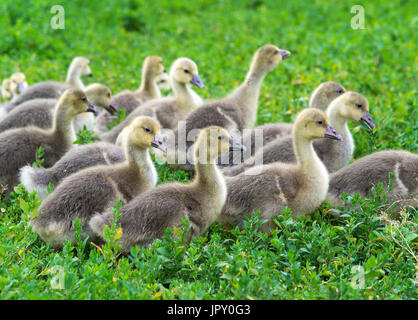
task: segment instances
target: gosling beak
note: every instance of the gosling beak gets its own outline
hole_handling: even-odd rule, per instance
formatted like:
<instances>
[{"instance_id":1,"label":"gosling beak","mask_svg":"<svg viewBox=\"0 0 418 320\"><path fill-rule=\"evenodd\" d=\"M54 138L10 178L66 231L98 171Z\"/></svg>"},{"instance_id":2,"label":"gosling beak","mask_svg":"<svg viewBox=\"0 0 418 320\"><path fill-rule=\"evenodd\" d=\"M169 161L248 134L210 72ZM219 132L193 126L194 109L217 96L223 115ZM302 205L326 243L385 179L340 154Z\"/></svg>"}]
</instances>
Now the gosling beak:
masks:
<instances>
[{"instance_id":1,"label":"gosling beak","mask_svg":"<svg viewBox=\"0 0 418 320\"><path fill-rule=\"evenodd\" d=\"M104 108L112 115L115 115L117 113L117 109L111 104L108 104L110 105Z\"/></svg>"},{"instance_id":2,"label":"gosling beak","mask_svg":"<svg viewBox=\"0 0 418 320\"><path fill-rule=\"evenodd\" d=\"M201 89L204 89L205 87L202 81L198 75L199 74L194 74L191 79L190 83L196 86Z\"/></svg>"},{"instance_id":3,"label":"gosling beak","mask_svg":"<svg viewBox=\"0 0 418 320\"><path fill-rule=\"evenodd\" d=\"M22 83L18 83L17 87L17 91L20 95L21 91L22 93L24 89L24 84Z\"/></svg>"},{"instance_id":4,"label":"gosling beak","mask_svg":"<svg viewBox=\"0 0 418 320\"><path fill-rule=\"evenodd\" d=\"M92 104L88 101L87 113L88 112L92 112L96 117L99 113L100 115L100 109Z\"/></svg>"},{"instance_id":5,"label":"gosling beak","mask_svg":"<svg viewBox=\"0 0 418 320\"><path fill-rule=\"evenodd\" d=\"M156 134L153 141L151 142L151 146L161 150L162 151L166 153L167 152L167 148L163 141L163 137L161 135L157 134Z\"/></svg>"},{"instance_id":6,"label":"gosling beak","mask_svg":"<svg viewBox=\"0 0 418 320\"><path fill-rule=\"evenodd\" d=\"M235 140L231 137L229 141L230 143L229 150L232 151L238 150L240 151L244 151L246 150L245 146L241 144L241 143Z\"/></svg>"},{"instance_id":7,"label":"gosling beak","mask_svg":"<svg viewBox=\"0 0 418 320\"><path fill-rule=\"evenodd\" d=\"M279 49L280 54L282 58L282 60L283 60L289 57L291 53L289 53L291 52L283 49Z\"/></svg>"},{"instance_id":8,"label":"gosling beak","mask_svg":"<svg viewBox=\"0 0 418 320\"><path fill-rule=\"evenodd\" d=\"M329 138L330 139L342 141L342 136L330 125L327 126L326 132L324 136L325 138Z\"/></svg>"},{"instance_id":9,"label":"gosling beak","mask_svg":"<svg viewBox=\"0 0 418 320\"><path fill-rule=\"evenodd\" d=\"M360 119L360 122L364 123L370 130L373 130L375 127L375 125L372 118L370 113L367 111L365 111L363 115Z\"/></svg>"}]
</instances>

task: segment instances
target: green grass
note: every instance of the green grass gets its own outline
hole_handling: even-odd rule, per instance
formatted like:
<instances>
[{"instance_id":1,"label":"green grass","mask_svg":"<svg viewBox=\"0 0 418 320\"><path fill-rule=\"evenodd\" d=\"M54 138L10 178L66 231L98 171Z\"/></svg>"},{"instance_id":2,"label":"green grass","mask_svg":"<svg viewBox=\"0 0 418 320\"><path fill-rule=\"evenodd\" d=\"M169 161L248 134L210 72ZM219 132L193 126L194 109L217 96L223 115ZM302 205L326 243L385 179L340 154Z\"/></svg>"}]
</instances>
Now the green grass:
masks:
<instances>
[{"instance_id":1,"label":"green grass","mask_svg":"<svg viewBox=\"0 0 418 320\"><path fill-rule=\"evenodd\" d=\"M314 88L323 81L332 80L340 82L348 89L358 91L368 98L377 129L372 135L357 124L350 125L356 144L354 159L378 150L401 149L417 152L416 69L417 18L415 2L398 0L381 2L280 1L256 0L215 2L211 1L65 1L65 30L52 30L49 23L51 7L57 3L44 1L3 0L0 5L0 79L19 69L25 72L29 83L49 79L64 80L67 66L75 55L90 57L94 78L85 81L107 84L114 93L139 86L142 62L147 55L158 54L164 58L166 69L176 57L187 56L195 61L207 89L199 92L206 100L224 96L243 79L254 51L267 42L291 51L292 55L264 80L261 92L258 123L293 120L297 112L307 106L307 99ZM418 295L417 232L418 216L414 209L407 210L397 222L385 210L385 200L380 187L371 200L353 198L359 209L340 208L341 218L331 218L326 203L311 216L292 221L289 211L276 218L278 228L269 236L257 231L261 222L255 217L248 220L243 231L215 226L187 246L169 234L146 249L134 248L128 257L117 256L117 227L107 233L111 243L99 249L86 242L75 245L68 243L62 251L54 251L29 229L27 222L39 203L35 194L28 194L19 186L10 199L0 198L0 299L299 299L416 299ZM366 13L365 30L352 30L350 7L355 4L363 4ZM161 183L169 181L188 181L188 175L181 171L175 172L163 165L157 165ZM88 131L79 136L81 143L90 142Z\"/></svg>"}]
</instances>

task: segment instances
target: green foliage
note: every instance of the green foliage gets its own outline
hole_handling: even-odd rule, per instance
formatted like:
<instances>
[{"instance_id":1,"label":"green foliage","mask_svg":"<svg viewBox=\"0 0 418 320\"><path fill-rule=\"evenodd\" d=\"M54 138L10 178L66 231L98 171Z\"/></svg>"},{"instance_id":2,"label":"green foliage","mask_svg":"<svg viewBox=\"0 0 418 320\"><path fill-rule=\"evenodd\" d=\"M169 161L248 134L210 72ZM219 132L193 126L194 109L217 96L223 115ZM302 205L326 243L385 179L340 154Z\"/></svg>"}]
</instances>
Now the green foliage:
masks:
<instances>
[{"instance_id":1,"label":"green foliage","mask_svg":"<svg viewBox=\"0 0 418 320\"><path fill-rule=\"evenodd\" d=\"M85 124L83 128L83 129L79 131L76 135L76 139L77 138L73 143L73 144L77 144L82 145L92 143L95 141L94 135L94 131L92 130L88 130Z\"/></svg>"},{"instance_id":2,"label":"green foliage","mask_svg":"<svg viewBox=\"0 0 418 320\"><path fill-rule=\"evenodd\" d=\"M42 167L42 166L44 162L44 148L41 146L40 145L37 151L36 158L36 159L34 163L32 163L32 167L34 168L38 168Z\"/></svg>"},{"instance_id":3,"label":"green foliage","mask_svg":"<svg viewBox=\"0 0 418 320\"><path fill-rule=\"evenodd\" d=\"M340 82L348 89L360 92L367 97L377 129L371 133L356 122L350 124L355 142L355 159L379 150L392 149L418 150L418 132L416 98L416 22L414 1L364 2L366 30L351 30L351 2L250 0L239 1L127 0L111 2L73 0L65 2L65 30L50 29L50 1L3 0L0 4L0 79L19 69L26 73L29 84L48 79L64 81L68 65L73 57L81 55L90 58L94 78L82 80L107 84L114 93L139 87L142 60L149 54L162 55L166 69L177 57L186 56L195 60L207 90L198 92L205 100L223 97L239 84L245 76L253 52L264 43L272 43L291 51L292 55L265 79L260 92L258 123L293 121L296 114L307 105L312 90L323 81L332 80ZM83 237L80 223L75 221L77 243L67 242L63 250L55 251L31 231L28 221L39 212L40 198L17 186L9 199L0 194L0 299L417 299L418 264L417 257L417 211L409 208L398 217L392 216L382 185L377 185L370 200L362 199L355 195L346 196L346 205L332 209L325 203L311 216L293 220L288 209L275 219L277 227L269 236L258 231L262 223L256 215L248 219L241 230L235 227L225 228L215 224L205 233L185 245L183 230L167 230L165 236L145 248L134 247L127 256L121 256L118 241L122 231L116 219L106 231L107 245L100 246ZM190 180L187 173L156 164L160 183ZM79 144L94 142L93 132L83 130L76 136ZM126 117L122 110L115 116L115 125ZM333 218L331 211L341 214L339 218ZM117 205L114 212L117 219Z\"/></svg>"},{"instance_id":4,"label":"green foliage","mask_svg":"<svg viewBox=\"0 0 418 320\"><path fill-rule=\"evenodd\" d=\"M115 115L109 117L114 120L113 124L111 124L107 126L108 130L110 130L115 126L122 122L125 118L126 116L126 112L124 108L120 108L122 109L118 109L116 115Z\"/></svg>"}]
</instances>

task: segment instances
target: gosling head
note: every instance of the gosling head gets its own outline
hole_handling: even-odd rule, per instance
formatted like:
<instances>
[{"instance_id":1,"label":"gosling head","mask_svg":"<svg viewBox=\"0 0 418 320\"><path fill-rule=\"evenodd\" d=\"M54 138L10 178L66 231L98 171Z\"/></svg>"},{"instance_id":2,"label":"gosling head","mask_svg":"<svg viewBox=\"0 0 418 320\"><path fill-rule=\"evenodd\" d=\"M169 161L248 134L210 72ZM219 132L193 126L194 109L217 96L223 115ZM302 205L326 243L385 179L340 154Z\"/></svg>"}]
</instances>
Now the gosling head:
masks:
<instances>
[{"instance_id":1,"label":"gosling head","mask_svg":"<svg viewBox=\"0 0 418 320\"><path fill-rule=\"evenodd\" d=\"M13 84L11 80L12 79L5 79L2 81L1 94L2 98L9 100L13 99L15 94L14 95Z\"/></svg>"},{"instance_id":2,"label":"gosling head","mask_svg":"<svg viewBox=\"0 0 418 320\"><path fill-rule=\"evenodd\" d=\"M150 72L153 77L155 78L165 72L165 69L163 65L163 59L159 56L149 56L144 60L144 64L143 68L146 73Z\"/></svg>"},{"instance_id":3,"label":"gosling head","mask_svg":"<svg viewBox=\"0 0 418 320\"><path fill-rule=\"evenodd\" d=\"M356 92L348 91L336 99L330 106L338 107L339 115L348 121L359 121L363 123L371 130L375 129L375 125L371 116L369 112L369 104L367 99L362 95Z\"/></svg>"},{"instance_id":4,"label":"gosling head","mask_svg":"<svg viewBox=\"0 0 418 320\"><path fill-rule=\"evenodd\" d=\"M17 72L13 74L12 75L10 78L13 83L13 84L15 87L16 88L14 92L17 94L19 94L23 92L23 90L27 88L28 84L27 84L25 75L21 72Z\"/></svg>"},{"instance_id":5,"label":"gosling head","mask_svg":"<svg viewBox=\"0 0 418 320\"><path fill-rule=\"evenodd\" d=\"M332 81L328 81L321 84L314 90L310 99L309 104L309 108L316 108L325 111L332 101L346 92L346 89L340 84L336 82Z\"/></svg>"},{"instance_id":6,"label":"gosling head","mask_svg":"<svg viewBox=\"0 0 418 320\"><path fill-rule=\"evenodd\" d=\"M97 115L99 109L89 102L86 95L82 90L76 89L67 89L61 96L58 102L57 110L60 110L57 112L63 113L67 119L71 119L77 115L81 113L88 112L92 112Z\"/></svg>"},{"instance_id":7,"label":"gosling head","mask_svg":"<svg viewBox=\"0 0 418 320\"><path fill-rule=\"evenodd\" d=\"M255 71L257 73L262 75L272 71L279 65L282 61L290 56L290 52L284 49L280 49L274 45L268 44L259 48L254 55L251 66L251 70Z\"/></svg>"},{"instance_id":8,"label":"gosling head","mask_svg":"<svg viewBox=\"0 0 418 320\"><path fill-rule=\"evenodd\" d=\"M169 75L165 72L158 76L156 80L157 86L158 86L160 90L164 90L166 91L170 90Z\"/></svg>"},{"instance_id":9,"label":"gosling head","mask_svg":"<svg viewBox=\"0 0 418 320\"><path fill-rule=\"evenodd\" d=\"M80 76L85 76L92 77L93 75L90 66L90 60L84 57L75 57L73 60L70 68L74 68Z\"/></svg>"},{"instance_id":10,"label":"gosling head","mask_svg":"<svg viewBox=\"0 0 418 320\"><path fill-rule=\"evenodd\" d=\"M197 66L191 59L185 58L178 58L173 64L170 70L170 78L174 81L179 83L183 83L185 84L190 83L202 89L206 88L203 83L198 74L198 70Z\"/></svg>"},{"instance_id":11,"label":"gosling head","mask_svg":"<svg viewBox=\"0 0 418 320\"><path fill-rule=\"evenodd\" d=\"M227 130L221 127L215 126L210 126L205 128L200 131L196 141L195 156L199 163L213 163L221 155L230 151L237 150L244 150L245 148L242 144L232 138Z\"/></svg>"},{"instance_id":12,"label":"gosling head","mask_svg":"<svg viewBox=\"0 0 418 320\"><path fill-rule=\"evenodd\" d=\"M95 83L86 87L85 92L87 96L89 101L94 105L105 109L112 115L116 114L116 109L111 103L111 96L112 98L111 90L106 86L101 84Z\"/></svg>"},{"instance_id":13,"label":"gosling head","mask_svg":"<svg viewBox=\"0 0 418 320\"><path fill-rule=\"evenodd\" d=\"M300 112L297 117L293 128L294 134L298 137L302 137L307 140L310 140L322 138L327 138L341 141L342 139L341 135L332 127L326 114L321 110L312 108L308 108Z\"/></svg>"},{"instance_id":14,"label":"gosling head","mask_svg":"<svg viewBox=\"0 0 418 320\"><path fill-rule=\"evenodd\" d=\"M140 149L148 149L149 147L153 147L159 149L166 153L167 149L160 134L160 126L158 122L153 118L144 116L141 116L134 119L127 128L127 132L126 136L128 137L129 144L134 146Z\"/></svg>"}]
</instances>

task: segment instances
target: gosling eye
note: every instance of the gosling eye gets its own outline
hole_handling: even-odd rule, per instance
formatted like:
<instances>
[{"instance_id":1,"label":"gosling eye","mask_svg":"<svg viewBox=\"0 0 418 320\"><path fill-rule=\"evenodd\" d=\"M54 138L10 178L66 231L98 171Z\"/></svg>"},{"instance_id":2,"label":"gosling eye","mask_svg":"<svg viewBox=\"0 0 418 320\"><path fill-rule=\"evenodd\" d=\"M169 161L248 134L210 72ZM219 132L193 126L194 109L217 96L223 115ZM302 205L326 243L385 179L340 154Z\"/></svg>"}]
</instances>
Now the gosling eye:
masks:
<instances>
[{"instance_id":1,"label":"gosling eye","mask_svg":"<svg viewBox=\"0 0 418 320\"><path fill-rule=\"evenodd\" d=\"M87 98L85 97L84 96L81 100L84 102L87 102Z\"/></svg>"},{"instance_id":2,"label":"gosling eye","mask_svg":"<svg viewBox=\"0 0 418 320\"><path fill-rule=\"evenodd\" d=\"M342 88L341 90L340 88L337 92L338 94L342 94L343 92Z\"/></svg>"},{"instance_id":3,"label":"gosling eye","mask_svg":"<svg viewBox=\"0 0 418 320\"><path fill-rule=\"evenodd\" d=\"M362 108L362 104L356 104L357 108L361 109Z\"/></svg>"},{"instance_id":4,"label":"gosling eye","mask_svg":"<svg viewBox=\"0 0 418 320\"><path fill-rule=\"evenodd\" d=\"M222 136L218 136L218 140L223 140L225 138Z\"/></svg>"},{"instance_id":5,"label":"gosling eye","mask_svg":"<svg viewBox=\"0 0 418 320\"><path fill-rule=\"evenodd\" d=\"M184 69L185 74L186 73L190 73L191 72L187 69Z\"/></svg>"},{"instance_id":6,"label":"gosling eye","mask_svg":"<svg viewBox=\"0 0 418 320\"><path fill-rule=\"evenodd\" d=\"M278 52L280 51L276 50L274 52L273 50L273 55L276 55L280 53Z\"/></svg>"},{"instance_id":7,"label":"gosling eye","mask_svg":"<svg viewBox=\"0 0 418 320\"><path fill-rule=\"evenodd\" d=\"M323 121L321 120L319 120L315 122L317 123L317 124L322 126L323 125Z\"/></svg>"},{"instance_id":8,"label":"gosling eye","mask_svg":"<svg viewBox=\"0 0 418 320\"><path fill-rule=\"evenodd\" d=\"M147 127L145 127L144 130L148 133L152 132L151 131L151 129Z\"/></svg>"},{"instance_id":9,"label":"gosling eye","mask_svg":"<svg viewBox=\"0 0 418 320\"><path fill-rule=\"evenodd\" d=\"M107 97L110 98L111 96L111 94L109 93L107 93Z\"/></svg>"}]
</instances>

